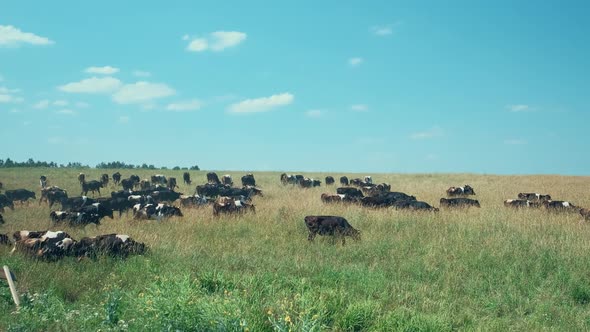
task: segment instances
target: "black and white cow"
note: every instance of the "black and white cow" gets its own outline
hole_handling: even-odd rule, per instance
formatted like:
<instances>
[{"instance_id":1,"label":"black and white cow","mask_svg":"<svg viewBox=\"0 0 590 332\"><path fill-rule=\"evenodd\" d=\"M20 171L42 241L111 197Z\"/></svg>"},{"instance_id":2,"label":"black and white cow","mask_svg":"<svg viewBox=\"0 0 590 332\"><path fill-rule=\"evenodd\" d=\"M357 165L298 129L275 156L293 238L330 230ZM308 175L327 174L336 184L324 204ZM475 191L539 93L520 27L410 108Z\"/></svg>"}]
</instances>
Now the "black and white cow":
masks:
<instances>
[{"instance_id":1,"label":"black and white cow","mask_svg":"<svg viewBox=\"0 0 590 332\"><path fill-rule=\"evenodd\" d=\"M222 184L232 186L233 184L233 180L231 175L230 174L226 174L222 176L221 181Z\"/></svg>"},{"instance_id":2,"label":"black and white cow","mask_svg":"<svg viewBox=\"0 0 590 332\"><path fill-rule=\"evenodd\" d=\"M242 200L236 200L232 197L222 196L217 199L213 205L213 215L217 216L221 213L229 214L236 213L255 212L255 206Z\"/></svg>"},{"instance_id":3,"label":"black and white cow","mask_svg":"<svg viewBox=\"0 0 590 332\"><path fill-rule=\"evenodd\" d=\"M68 255L71 247L76 241L68 234L62 231L51 231L36 231L32 232L28 231L19 231L14 233L15 246L13 251L21 251L35 258L41 259L49 261L54 261Z\"/></svg>"},{"instance_id":4,"label":"black and white cow","mask_svg":"<svg viewBox=\"0 0 590 332\"><path fill-rule=\"evenodd\" d=\"M164 204L137 204L133 207L134 215L134 219L155 219L159 221L165 218L176 216L182 217L183 215L180 209L176 207Z\"/></svg>"},{"instance_id":5,"label":"black and white cow","mask_svg":"<svg viewBox=\"0 0 590 332\"><path fill-rule=\"evenodd\" d=\"M147 246L143 243L137 242L127 235L121 234L107 234L93 237L85 237L71 246L70 250L72 255L78 257L88 257L94 259L101 255L125 258L131 255L139 255L144 254L147 250Z\"/></svg>"},{"instance_id":6,"label":"black and white cow","mask_svg":"<svg viewBox=\"0 0 590 332\"><path fill-rule=\"evenodd\" d=\"M508 199L504 201L504 205L507 207L520 208L536 208L542 206L541 202L537 201L532 201L525 199Z\"/></svg>"},{"instance_id":7,"label":"black and white cow","mask_svg":"<svg viewBox=\"0 0 590 332\"><path fill-rule=\"evenodd\" d=\"M40 185L41 189L43 189L47 187L47 177L45 175L41 175L40 178Z\"/></svg>"},{"instance_id":8,"label":"black and white cow","mask_svg":"<svg viewBox=\"0 0 590 332\"><path fill-rule=\"evenodd\" d=\"M57 202L62 202L63 200L68 198L67 191L56 186L52 186L41 189L41 195L39 201L40 205L43 201L47 202L50 208Z\"/></svg>"},{"instance_id":9,"label":"black and white cow","mask_svg":"<svg viewBox=\"0 0 590 332\"><path fill-rule=\"evenodd\" d=\"M151 182L154 184L158 184L167 185L168 183L168 182L165 176L161 174L151 175Z\"/></svg>"},{"instance_id":10,"label":"black and white cow","mask_svg":"<svg viewBox=\"0 0 590 332\"><path fill-rule=\"evenodd\" d=\"M286 173L282 173L280 177L281 181L281 182L283 185L292 184L294 185L298 183L298 180L296 176L294 175L287 175Z\"/></svg>"},{"instance_id":11,"label":"black and white cow","mask_svg":"<svg viewBox=\"0 0 590 332\"><path fill-rule=\"evenodd\" d=\"M547 200L542 203L546 209L554 211L565 211L572 212L576 211L576 212L580 210L581 209L570 202L566 201L559 201Z\"/></svg>"},{"instance_id":12,"label":"black and white cow","mask_svg":"<svg viewBox=\"0 0 590 332\"><path fill-rule=\"evenodd\" d=\"M539 202L543 202L547 201L552 200L551 196L549 194L529 193L519 193L518 196L519 199L532 201Z\"/></svg>"},{"instance_id":13,"label":"black and white cow","mask_svg":"<svg viewBox=\"0 0 590 332\"><path fill-rule=\"evenodd\" d=\"M180 197L180 203L182 207L191 207L207 205L209 202L206 198L198 195L194 195L190 196L183 195L181 196Z\"/></svg>"}]
</instances>

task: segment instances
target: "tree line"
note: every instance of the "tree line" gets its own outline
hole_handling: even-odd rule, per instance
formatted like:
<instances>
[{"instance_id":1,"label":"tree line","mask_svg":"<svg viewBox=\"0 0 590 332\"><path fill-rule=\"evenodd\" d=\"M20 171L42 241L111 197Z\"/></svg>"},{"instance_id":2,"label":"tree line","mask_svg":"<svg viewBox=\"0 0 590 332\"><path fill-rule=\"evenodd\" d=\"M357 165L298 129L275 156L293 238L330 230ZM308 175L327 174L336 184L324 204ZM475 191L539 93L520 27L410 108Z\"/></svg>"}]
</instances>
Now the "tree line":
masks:
<instances>
[{"instance_id":1,"label":"tree line","mask_svg":"<svg viewBox=\"0 0 590 332\"><path fill-rule=\"evenodd\" d=\"M0 168L42 167L51 168L90 168L90 166L77 162L69 162L66 164L59 164L55 162L37 161L31 158L24 162L14 161L7 157L6 160L0 159ZM102 162L96 165L95 168L100 169L148 169L152 170L159 169L165 170L169 168L164 166L158 167L152 164L149 165L145 163L138 165L128 164L124 162L116 161L111 162ZM200 170L198 164L190 167L184 167L176 166L171 169L175 170Z\"/></svg>"}]
</instances>

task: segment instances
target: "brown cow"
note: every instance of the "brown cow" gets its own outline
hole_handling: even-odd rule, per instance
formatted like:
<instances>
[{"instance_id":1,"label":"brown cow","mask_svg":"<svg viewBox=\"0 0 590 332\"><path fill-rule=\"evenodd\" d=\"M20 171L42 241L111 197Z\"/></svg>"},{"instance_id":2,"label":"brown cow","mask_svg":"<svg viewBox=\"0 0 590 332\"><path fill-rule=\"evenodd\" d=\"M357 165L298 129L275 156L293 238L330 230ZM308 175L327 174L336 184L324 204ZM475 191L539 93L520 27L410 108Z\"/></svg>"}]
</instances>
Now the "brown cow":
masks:
<instances>
[{"instance_id":1,"label":"brown cow","mask_svg":"<svg viewBox=\"0 0 590 332\"><path fill-rule=\"evenodd\" d=\"M583 216L585 220L590 220L590 209L584 208L583 208L579 211L582 216Z\"/></svg>"},{"instance_id":2,"label":"brown cow","mask_svg":"<svg viewBox=\"0 0 590 332\"><path fill-rule=\"evenodd\" d=\"M213 205L213 212L214 216L218 216L221 213L244 213L248 211L255 212L255 206L241 200L236 200L230 197L224 196L220 196L217 200Z\"/></svg>"},{"instance_id":3,"label":"brown cow","mask_svg":"<svg viewBox=\"0 0 590 332\"><path fill-rule=\"evenodd\" d=\"M308 240L312 242L317 234L324 236L324 235L339 236L342 238L342 244L345 245L345 236L349 236L356 240L360 240L360 232L352 227L345 218L338 216L306 216L304 219L306 225L309 231Z\"/></svg>"}]
</instances>

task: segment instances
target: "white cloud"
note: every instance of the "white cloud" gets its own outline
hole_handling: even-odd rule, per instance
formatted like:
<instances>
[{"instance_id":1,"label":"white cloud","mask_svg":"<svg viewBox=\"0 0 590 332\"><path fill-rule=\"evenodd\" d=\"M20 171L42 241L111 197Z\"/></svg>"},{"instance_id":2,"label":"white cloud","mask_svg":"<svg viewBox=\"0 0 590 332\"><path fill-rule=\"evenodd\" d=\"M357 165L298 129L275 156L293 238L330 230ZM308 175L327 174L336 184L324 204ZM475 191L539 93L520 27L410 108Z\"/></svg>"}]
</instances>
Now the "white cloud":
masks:
<instances>
[{"instance_id":1,"label":"white cloud","mask_svg":"<svg viewBox=\"0 0 590 332\"><path fill-rule=\"evenodd\" d=\"M521 104L516 104L514 105L507 105L506 108L511 112L524 112L533 111L533 110L529 105Z\"/></svg>"},{"instance_id":2,"label":"white cloud","mask_svg":"<svg viewBox=\"0 0 590 332\"><path fill-rule=\"evenodd\" d=\"M439 126L436 126L431 129L426 131L414 133L410 135L410 138L413 139L417 140L422 139L428 139L443 136L444 132L443 131Z\"/></svg>"},{"instance_id":3,"label":"white cloud","mask_svg":"<svg viewBox=\"0 0 590 332\"><path fill-rule=\"evenodd\" d=\"M364 60L360 57L353 57L348 60L349 65L353 67L359 66Z\"/></svg>"},{"instance_id":4,"label":"white cloud","mask_svg":"<svg viewBox=\"0 0 590 332\"><path fill-rule=\"evenodd\" d=\"M129 122L130 118L129 116L120 116L118 119L118 123L125 124Z\"/></svg>"},{"instance_id":5,"label":"white cloud","mask_svg":"<svg viewBox=\"0 0 590 332\"><path fill-rule=\"evenodd\" d=\"M0 94L0 103L19 103L24 101L25 100L21 97L15 96L8 94Z\"/></svg>"},{"instance_id":6,"label":"white cloud","mask_svg":"<svg viewBox=\"0 0 590 332\"><path fill-rule=\"evenodd\" d=\"M137 77L150 77L151 75L151 73L146 71L139 70L135 70L134 72L133 70L133 75Z\"/></svg>"},{"instance_id":7,"label":"white cloud","mask_svg":"<svg viewBox=\"0 0 590 332\"><path fill-rule=\"evenodd\" d=\"M68 105L69 103L68 101L64 100L55 100L53 103L54 106L58 106L63 107Z\"/></svg>"},{"instance_id":8,"label":"white cloud","mask_svg":"<svg viewBox=\"0 0 590 332\"><path fill-rule=\"evenodd\" d=\"M85 72L88 73L98 74L111 75L116 73L119 72L119 68L109 66L97 67L94 66L86 68Z\"/></svg>"},{"instance_id":9,"label":"white cloud","mask_svg":"<svg viewBox=\"0 0 590 332\"><path fill-rule=\"evenodd\" d=\"M324 113L324 111L317 109L313 109L305 112L306 116L310 117L315 118L321 117Z\"/></svg>"},{"instance_id":10,"label":"white cloud","mask_svg":"<svg viewBox=\"0 0 590 332\"><path fill-rule=\"evenodd\" d=\"M15 27L10 25L6 26L0 25L0 47L4 46L13 47L17 47L22 44L41 45L49 45L55 43L49 39L44 37L38 36L32 33L24 32L19 29Z\"/></svg>"},{"instance_id":11,"label":"white cloud","mask_svg":"<svg viewBox=\"0 0 590 332\"><path fill-rule=\"evenodd\" d=\"M277 107L288 105L292 103L294 99L293 95L289 93L280 93L282 94L271 95L273 96L253 99L249 99L230 105L228 109L230 113L251 113L266 112L271 110Z\"/></svg>"},{"instance_id":12,"label":"white cloud","mask_svg":"<svg viewBox=\"0 0 590 332\"><path fill-rule=\"evenodd\" d=\"M523 145L527 144L527 141L522 139L508 139L504 141L505 144L510 145Z\"/></svg>"},{"instance_id":13,"label":"white cloud","mask_svg":"<svg viewBox=\"0 0 590 332\"><path fill-rule=\"evenodd\" d=\"M186 41L190 39L190 36L187 34L186 34L182 36L182 40Z\"/></svg>"},{"instance_id":14,"label":"white cloud","mask_svg":"<svg viewBox=\"0 0 590 332\"><path fill-rule=\"evenodd\" d=\"M356 104L351 106L351 110L358 112L367 112L369 108L368 107L367 105L363 104Z\"/></svg>"},{"instance_id":15,"label":"white cloud","mask_svg":"<svg viewBox=\"0 0 590 332\"><path fill-rule=\"evenodd\" d=\"M70 93L110 93L118 89L122 85L121 81L112 77L109 76L105 77L94 77L82 80L78 82L74 82L63 85L58 87L59 90Z\"/></svg>"},{"instance_id":16,"label":"white cloud","mask_svg":"<svg viewBox=\"0 0 590 332\"><path fill-rule=\"evenodd\" d=\"M204 51L208 49L208 43L206 39L201 38L197 38L197 39L192 40L187 47L187 50L195 52L199 52Z\"/></svg>"},{"instance_id":17,"label":"white cloud","mask_svg":"<svg viewBox=\"0 0 590 332\"><path fill-rule=\"evenodd\" d=\"M78 113L70 109L63 109L55 112L58 114L65 115L75 115Z\"/></svg>"},{"instance_id":18,"label":"white cloud","mask_svg":"<svg viewBox=\"0 0 590 332\"><path fill-rule=\"evenodd\" d=\"M166 110L171 111L188 111L197 110L201 108L203 103L196 99L192 99L194 100L182 101L178 102L167 105Z\"/></svg>"},{"instance_id":19,"label":"white cloud","mask_svg":"<svg viewBox=\"0 0 590 332\"><path fill-rule=\"evenodd\" d=\"M46 99L40 101L34 105L33 104L33 108L38 109L44 109L48 107L50 103L50 101Z\"/></svg>"},{"instance_id":20,"label":"white cloud","mask_svg":"<svg viewBox=\"0 0 590 332\"><path fill-rule=\"evenodd\" d=\"M187 51L200 52L208 50L217 51L221 51L227 48L234 47L241 43L247 38L247 34L242 32L234 31L215 31L210 34L207 38L195 38L191 40L187 47ZM183 36L183 40L187 40L189 39L188 35Z\"/></svg>"},{"instance_id":21,"label":"white cloud","mask_svg":"<svg viewBox=\"0 0 590 332\"><path fill-rule=\"evenodd\" d=\"M372 33L378 36L384 36L391 35L393 32L392 25L386 25L384 26L374 26L370 29Z\"/></svg>"},{"instance_id":22,"label":"white cloud","mask_svg":"<svg viewBox=\"0 0 590 332\"><path fill-rule=\"evenodd\" d=\"M113 99L116 103L123 104L137 104L148 103L153 100L170 96L175 94L177 92L165 84L157 83L151 83L142 81L131 84L126 84L113 94Z\"/></svg>"}]
</instances>

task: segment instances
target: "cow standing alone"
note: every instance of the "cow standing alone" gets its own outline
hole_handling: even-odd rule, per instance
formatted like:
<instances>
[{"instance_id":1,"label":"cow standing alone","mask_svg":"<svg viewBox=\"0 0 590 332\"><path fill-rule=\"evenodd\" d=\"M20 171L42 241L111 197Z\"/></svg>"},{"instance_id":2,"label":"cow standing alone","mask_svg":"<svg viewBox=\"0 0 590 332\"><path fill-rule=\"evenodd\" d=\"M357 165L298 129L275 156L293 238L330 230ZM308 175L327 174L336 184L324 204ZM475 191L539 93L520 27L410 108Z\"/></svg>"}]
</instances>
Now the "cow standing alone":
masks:
<instances>
[{"instance_id":1,"label":"cow standing alone","mask_svg":"<svg viewBox=\"0 0 590 332\"><path fill-rule=\"evenodd\" d=\"M309 231L308 240L312 242L317 234L322 235L341 236L343 246L345 243L345 236L350 236L356 240L360 240L360 232L352 227L345 218L337 216L306 216L304 219L306 225Z\"/></svg>"}]
</instances>

